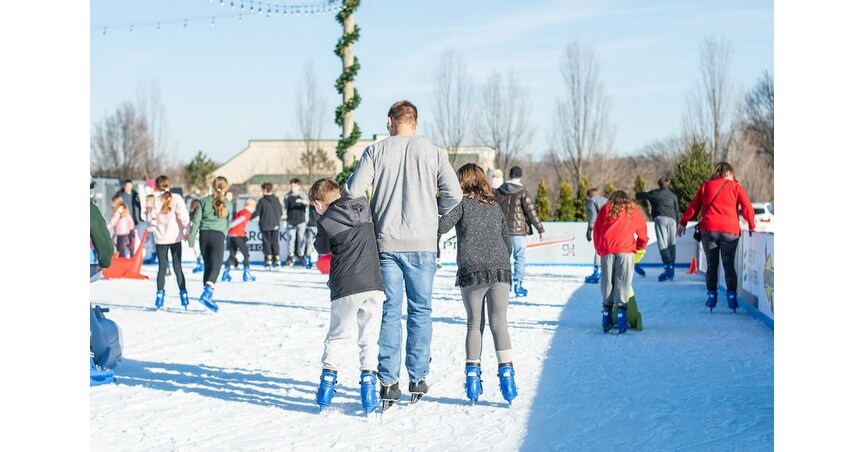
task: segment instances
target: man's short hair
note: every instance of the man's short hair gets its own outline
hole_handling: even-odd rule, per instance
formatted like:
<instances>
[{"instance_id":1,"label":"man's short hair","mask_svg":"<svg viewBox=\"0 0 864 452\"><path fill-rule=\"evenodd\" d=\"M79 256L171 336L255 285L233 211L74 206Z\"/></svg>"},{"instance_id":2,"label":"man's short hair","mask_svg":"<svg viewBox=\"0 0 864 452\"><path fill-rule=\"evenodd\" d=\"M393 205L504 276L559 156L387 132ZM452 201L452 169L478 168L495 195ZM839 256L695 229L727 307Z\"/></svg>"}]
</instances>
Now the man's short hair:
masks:
<instances>
[{"instance_id":1,"label":"man's short hair","mask_svg":"<svg viewBox=\"0 0 864 452\"><path fill-rule=\"evenodd\" d=\"M517 166L512 166L509 172L509 178L513 179L517 179L522 177L522 171L521 167Z\"/></svg>"},{"instance_id":2,"label":"man's short hair","mask_svg":"<svg viewBox=\"0 0 864 452\"><path fill-rule=\"evenodd\" d=\"M663 177L658 180L658 186L661 188L669 188L671 184L671 180L667 177Z\"/></svg>"},{"instance_id":3,"label":"man's short hair","mask_svg":"<svg viewBox=\"0 0 864 452\"><path fill-rule=\"evenodd\" d=\"M599 190L595 187L591 187L593 188L589 188L586 193L586 196L590 197L597 193Z\"/></svg>"},{"instance_id":4,"label":"man's short hair","mask_svg":"<svg viewBox=\"0 0 864 452\"><path fill-rule=\"evenodd\" d=\"M301 181L297 178L292 178L289 183L291 184L295 184L300 185L301 183Z\"/></svg>"},{"instance_id":5,"label":"man's short hair","mask_svg":"<svg viewBox=\"0 0 864 452\"><path fill-rule=\"evenodd\" d=\"M388 117L392 119L395 124L416 124L417 122L418 115L416 106L409 101L403 100L395 103L391 106L388 112Z\"/></svg>"},{"instance_id":6,"label":"man's short hair","mask_svg":"<svg viewBox=\"0 0 864 452\"><path fill-rule=\"evenodd\" d=\"M131 184L134 182L130 179L126 179L125 181L124 179L123 185L128 184L126 183Z\"/></svg>"},{"instance_id":7,"label":"man's short hair","mask_svg":"<svg viewBox=\"0 0 864 452\"><path fill-rule=\"evenodd\" d=\"M262 191L267 192L272 192L273 188L273 184L269 182L264 182L266 183L262 183L261 186Z\"/></svg>"},{"instance_id":8,"label":"man's short hair","mask_svg":"<svg viewBox=\"0 0 864 452\"><path fill-rule=\"evenodd\" d=\"M311 187L308 193L309 199L312 201L318 201L326 204L328 200L334 197L338 197L340 193L340 188L337 182L328 178L323 178L316 181Z\"/></svg>"}]
</instances>

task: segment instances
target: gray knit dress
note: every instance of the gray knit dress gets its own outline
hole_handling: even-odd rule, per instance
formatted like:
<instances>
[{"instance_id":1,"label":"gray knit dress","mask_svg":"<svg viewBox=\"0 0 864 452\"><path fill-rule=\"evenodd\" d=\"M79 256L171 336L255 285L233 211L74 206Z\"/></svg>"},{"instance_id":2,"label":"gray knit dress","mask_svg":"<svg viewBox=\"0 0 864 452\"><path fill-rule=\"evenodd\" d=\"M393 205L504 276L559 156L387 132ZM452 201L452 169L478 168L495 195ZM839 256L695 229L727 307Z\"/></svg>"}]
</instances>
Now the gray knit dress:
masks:
<instances>
[{"instance_id":1,"label":"gray knit dress","mask_svg":"<svg viewBox=\"0 0 864 452\"><path fill-rule=\"evenodd\" d=\"M511 251L510 234L502 211L499 205L481 203L479 198L471 199L464 197L460 203L448 213L439 219L438 233L443 234L455 226L457 238L457 270L456 286L461 287L498 282L511 283L510 257Z\"/></svg>"}]
</instances>

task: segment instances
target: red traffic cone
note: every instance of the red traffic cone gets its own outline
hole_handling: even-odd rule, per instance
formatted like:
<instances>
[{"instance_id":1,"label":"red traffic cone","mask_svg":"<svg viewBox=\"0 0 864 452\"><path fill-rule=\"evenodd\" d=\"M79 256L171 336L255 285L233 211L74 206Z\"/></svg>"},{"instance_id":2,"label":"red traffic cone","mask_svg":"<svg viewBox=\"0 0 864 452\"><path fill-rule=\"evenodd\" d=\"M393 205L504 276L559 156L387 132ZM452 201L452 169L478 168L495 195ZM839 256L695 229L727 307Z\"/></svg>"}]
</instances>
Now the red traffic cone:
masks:
<instances>
[{"instance_id":1,"label":"red traffic cone","mask_svg":"<svg viewBox=\"0 0 864 452\"><path fill-rule=\"evenodd\" d=\"M697 268L697 262L695 257L694 257L691 262L691 264L688 274L692 274L697 273L698 269Z\"/></svg>"}]
</instances>

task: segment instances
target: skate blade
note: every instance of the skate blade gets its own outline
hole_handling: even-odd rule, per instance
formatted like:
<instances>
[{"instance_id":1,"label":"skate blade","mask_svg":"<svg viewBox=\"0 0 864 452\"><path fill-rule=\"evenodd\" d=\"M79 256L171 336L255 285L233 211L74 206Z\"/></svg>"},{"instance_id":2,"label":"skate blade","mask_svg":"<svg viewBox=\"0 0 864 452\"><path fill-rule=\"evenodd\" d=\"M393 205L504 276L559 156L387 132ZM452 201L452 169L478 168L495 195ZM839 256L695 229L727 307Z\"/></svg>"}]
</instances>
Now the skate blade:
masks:
<instances>
[{"instance_id":1,"label":"skate blade","mask_svg":"<svg viewBox=\"0 0 864 452\"><path fill-rule=\"evenodd\" d=\"M394 400L388 400L384 399L386 400L382 400L382 413L387 410L394 405L396 401Z\"/></svg>"},{"instance_id":2,"label":"skate blade","mask_svg":"<svg viewBox=\"0 0 864 452\"><path fill-rule=\"evenodd\" d=\"M416 403L421 399L424 394L425 393L411 393L411 399L410 403L412 404Z\"/></svg>"}]
</instances>

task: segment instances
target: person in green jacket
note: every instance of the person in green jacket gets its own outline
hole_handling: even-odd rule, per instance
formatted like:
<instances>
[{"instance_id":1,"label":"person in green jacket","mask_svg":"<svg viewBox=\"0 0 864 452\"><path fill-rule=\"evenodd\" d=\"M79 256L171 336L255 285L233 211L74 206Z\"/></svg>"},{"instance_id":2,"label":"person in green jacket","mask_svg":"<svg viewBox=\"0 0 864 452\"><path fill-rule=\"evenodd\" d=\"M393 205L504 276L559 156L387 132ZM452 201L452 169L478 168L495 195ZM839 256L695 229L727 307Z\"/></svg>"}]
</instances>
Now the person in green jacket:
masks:
<instances>
[{"instance_id":1,"label":"person in green jacket","mask_svg":"<svg viewBox=\"0 0 864 452\"><path fill-rule=\"evenodd\" d=\"M225 177L217 176L211 184L211 194L201 199L200 207L194 212L188 241L190 247L194 247L197 238L200 244L201 254L204 264L204 290L199 300L203 305L214 312L218 312L218 305L212 300L218 273L222 264L227 234L234 211L233 203L226 202L226 195L230 184Z\"/></svg>"},{"instance_id":2,"label":"person in green jacket","mask_svg":"<svg viewBox=\"0 0 864 452\"><path fill-rule=\"evenodd\" d=\"M114 251L114 245L105 220L99 209L92 200L95 184L91 179L90 190L91 188L90 211L90 231L91 251L90 274L91 278L102 269L108 268L111 264Z\"/></svg>"}]
</instances>

